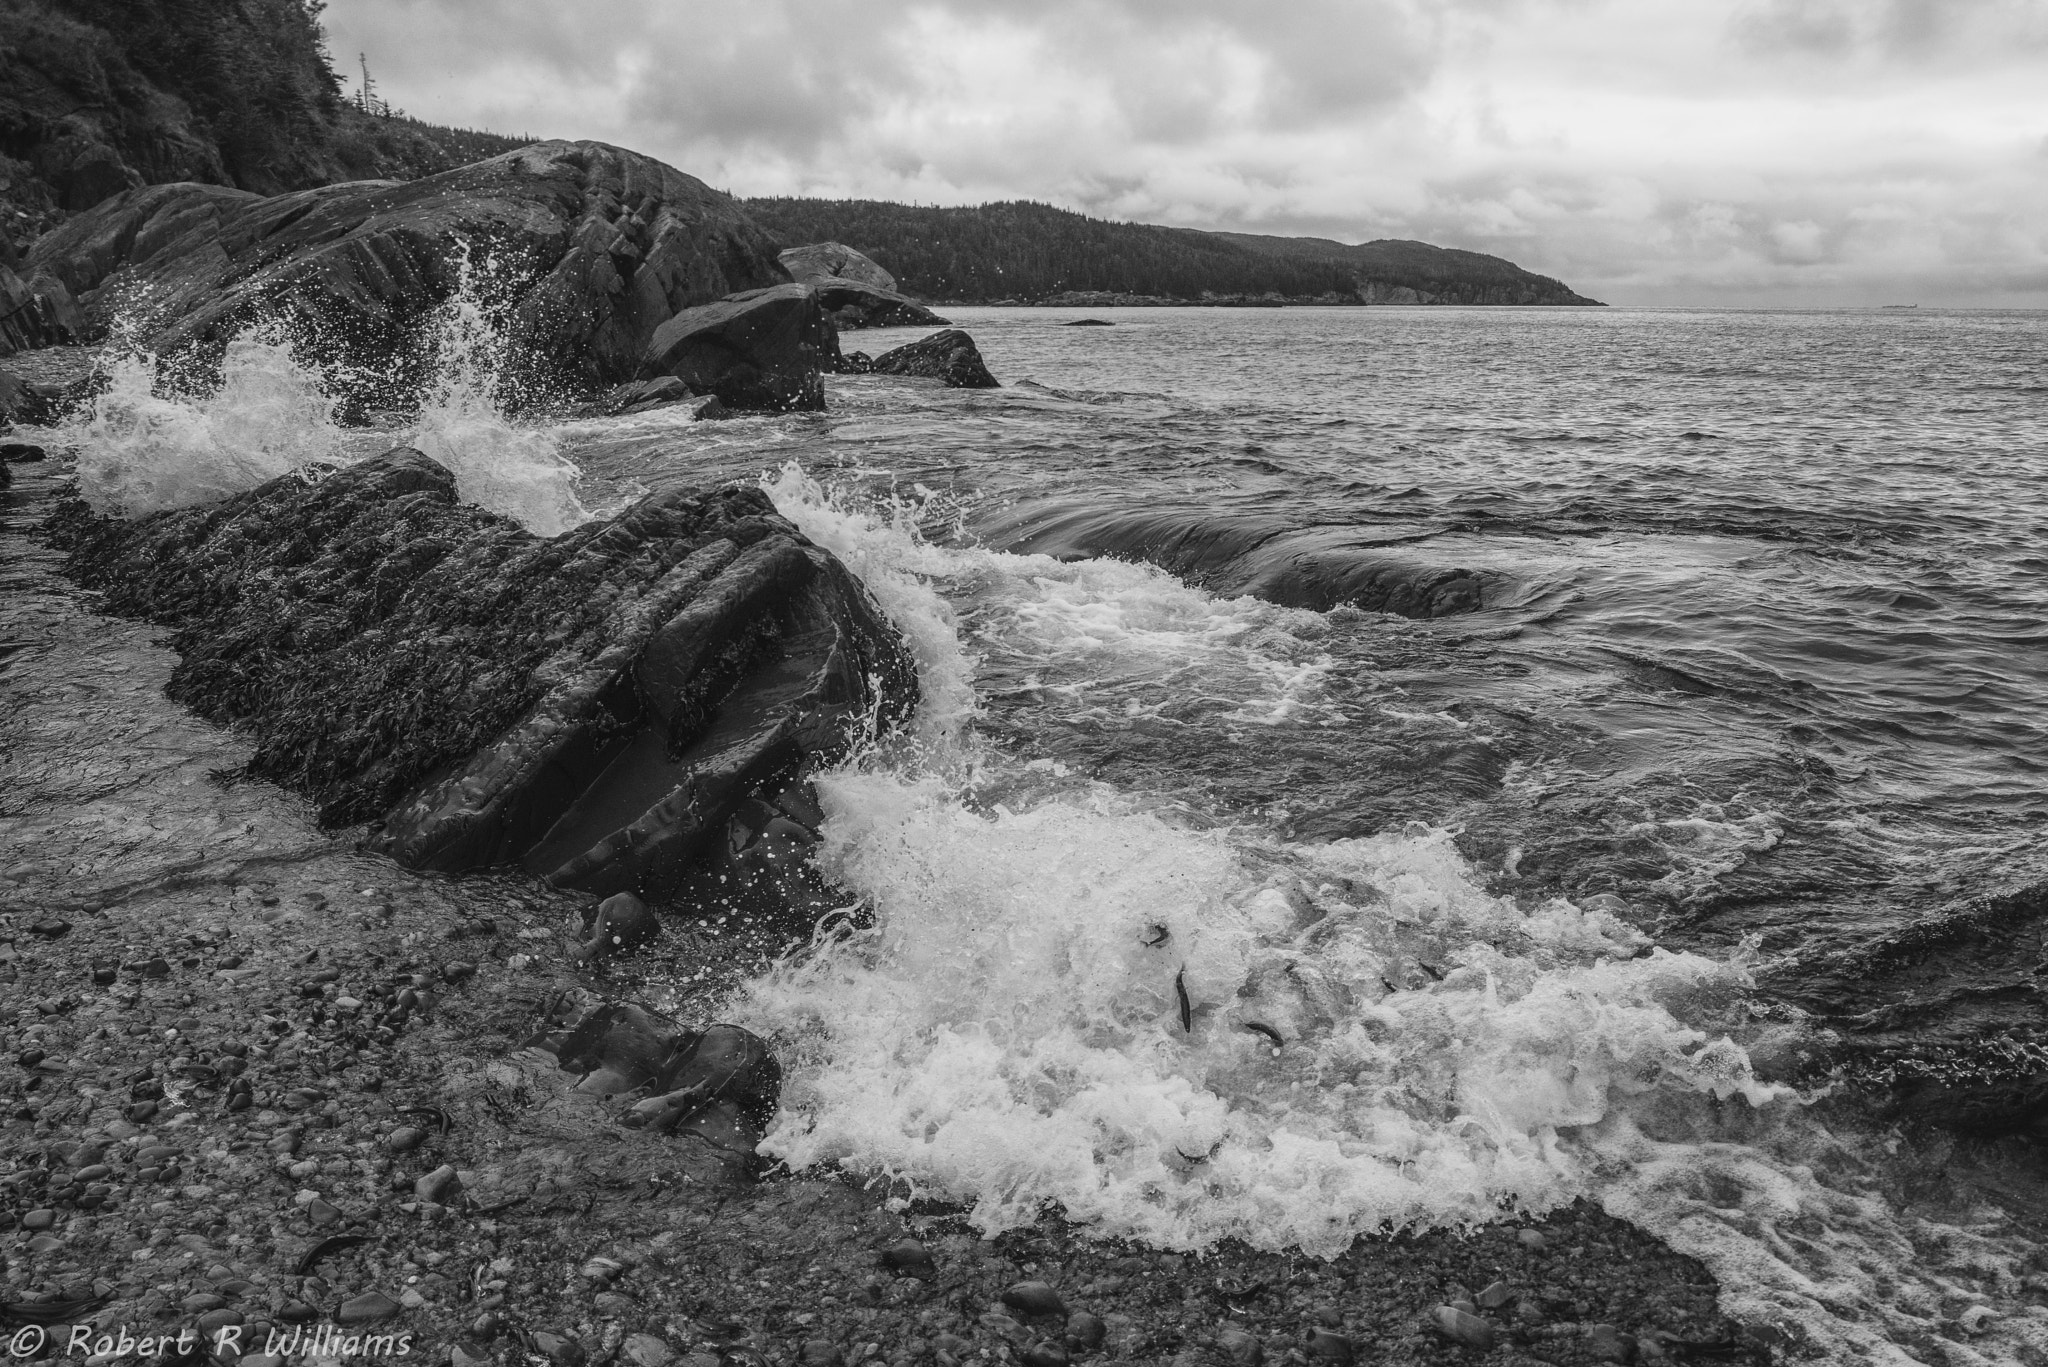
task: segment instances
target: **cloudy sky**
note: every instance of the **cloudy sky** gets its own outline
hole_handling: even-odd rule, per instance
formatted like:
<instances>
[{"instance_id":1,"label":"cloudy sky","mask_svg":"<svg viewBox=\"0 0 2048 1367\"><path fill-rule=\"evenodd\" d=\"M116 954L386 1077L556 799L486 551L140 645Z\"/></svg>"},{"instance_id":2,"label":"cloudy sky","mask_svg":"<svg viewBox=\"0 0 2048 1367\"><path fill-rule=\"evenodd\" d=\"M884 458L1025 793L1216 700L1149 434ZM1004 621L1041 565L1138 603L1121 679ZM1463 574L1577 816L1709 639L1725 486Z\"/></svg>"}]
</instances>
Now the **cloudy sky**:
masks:
<instances>
[{"instance_id":1,"label":"cloudy sky","mask_svg":"<svg viewBox=\"0 0 2048 1367\"><path fill-rule=\"evenodd\" d=\"M330 0L326 18L337 67L366 52L382 95L419 118L540 136L599 138L651 153L734 193L866 197L950 204L1028 197L1114 219L1356 240L1397 236L1497 253L1615 304L2048 306L2048 0L742 0Z\"/></svg>"}]
</instances>

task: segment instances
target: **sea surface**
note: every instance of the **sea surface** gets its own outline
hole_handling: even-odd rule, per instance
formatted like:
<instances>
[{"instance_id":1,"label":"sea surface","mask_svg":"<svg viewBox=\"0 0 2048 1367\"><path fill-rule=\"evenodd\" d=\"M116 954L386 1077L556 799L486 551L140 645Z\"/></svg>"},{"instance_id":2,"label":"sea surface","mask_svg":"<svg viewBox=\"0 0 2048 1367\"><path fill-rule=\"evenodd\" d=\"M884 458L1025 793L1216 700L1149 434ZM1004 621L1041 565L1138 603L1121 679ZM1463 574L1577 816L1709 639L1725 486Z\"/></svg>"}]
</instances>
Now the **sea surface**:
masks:
<instances>
[{"instance_id":1,"label":"sea surface","mask_svg":"<svg viewBox=\"0 0 2048 1367\"><path fill-rule=\"evenodd\" d=\"M961 309L1001 389L969 392L883 376L833 376L827 413L692 423L671 413L563 422L508 421L457 374L410 433L484 501L546 533L670 484L762 480L785 513L860 572L917 651L926 696L914 729L818 781L828 818L819 863L874 925L786 962L741 990L730 1012L778 1041L792 1079L767 1151L795 1167L845 1165L967 1202L990 1230L1056 1205L1105 1231L1196 1250L1226 1238L1327 1251L1392 1227L1468 1224L1588 1197L1708 1262L1736 1314L1779 1327L1795 1359L2048 1363L2036 1138L2048 1132L2048 854L2048 551L2048 314L1457 309ZM214 401L154 399L136 368L69 434L108 508L180 501L188 469L221 486L381 449L392 437L336 427L316 375L251 340ZM880 330L841 339L871 354L921 334Z\"/></svg>"}]
</instances>

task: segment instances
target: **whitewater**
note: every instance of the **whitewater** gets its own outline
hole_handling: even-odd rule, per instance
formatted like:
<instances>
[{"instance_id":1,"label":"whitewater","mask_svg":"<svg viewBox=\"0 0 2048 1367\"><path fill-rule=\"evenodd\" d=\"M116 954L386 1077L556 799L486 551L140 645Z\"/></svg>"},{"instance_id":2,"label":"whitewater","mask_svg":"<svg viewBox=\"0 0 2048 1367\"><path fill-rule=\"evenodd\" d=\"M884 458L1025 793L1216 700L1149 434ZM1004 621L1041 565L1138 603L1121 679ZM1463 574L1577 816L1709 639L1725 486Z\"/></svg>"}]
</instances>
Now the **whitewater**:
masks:
<instances>
[{"instance_id":1,"label":"whitewater","mask_svg":"<svg viewBox=\"0 0 2048 1367\"><path fill-rule=\"evenodd\" d=\"M2004 1363L2048 1351L2024 1221L1971 1192L1938 1206L1899 1197L1940 1148L1882 1112L1830 1052L1843 1015L1889 989L1854 958L1857 946L1944 910L1973 882L2024 882L2041 804L2025 756L2048 695L2016 505L2048 476L2038 421L2040 316L1550 314L1491 310L1111 311L1116 328L1060 330L1061 310L961 311L1006 389L976 396L875 377L834 377L829 414L693 423L658 411L619 418L508 418L487 313L459 297L441 320L442 364L419 413L380 431L340 424L325 381L276 336L237 339L212 393L169 397L151 357L107 360L108 388L58 435L94 508L123 516L205 503L284 474L305 478L406 441L450 466L462 496L551 536L663 484L758 479L782 512L861 575L916 654L925 698L911 727L821 778L821 871L868 919L744 984L725 1010L773 1041L789 1076L764 1152L794 1170L846 1168L965 1205L984 1233L1028 1223L1049 1204L1098 1232L1198 1252L1228 1239L1326 1254L1396 1229L1473 1226L1590 1199L1708 1265L1729 1311L1817 1361ZM185 826L219 826L262 796L193 791ZM1967 453L1998 449L1998 481ZM1963 1014L1928 1030L1983 1031Z\"/></svg>"}]
</instances>

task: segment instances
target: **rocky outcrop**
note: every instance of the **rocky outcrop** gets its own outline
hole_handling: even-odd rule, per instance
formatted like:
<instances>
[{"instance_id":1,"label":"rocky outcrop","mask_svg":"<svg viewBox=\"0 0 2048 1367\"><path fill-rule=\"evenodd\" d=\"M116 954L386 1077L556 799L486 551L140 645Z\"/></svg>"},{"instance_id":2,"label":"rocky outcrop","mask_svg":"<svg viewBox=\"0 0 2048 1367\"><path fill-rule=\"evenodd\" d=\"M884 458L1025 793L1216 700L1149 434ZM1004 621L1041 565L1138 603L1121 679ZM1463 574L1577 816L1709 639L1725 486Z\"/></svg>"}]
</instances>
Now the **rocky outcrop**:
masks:
<instances>
[{"instance_id":1,"label":"rocky outcrop","mask_svg":"<svg viewBox=\"0 0 2048 1367\"><path fill-rule=\"evenodd\" d=\"M821 309L815 290L795 283L737 294L717 303L685 310L662 324L654 333L639 368L644 379L671 375L699 393L713 393L730 408L764 410L818 410L824 407L822 373L838 368L838 335Z\"/></svg>"},{"instance_id":2,"label":"rocky outcrop","mask_svg":"<svg viewBox=\"0 0 2048 1367\"><path fill-rule=\"evenodd\" d=\"M871 368L874 373L941 379L948 387L971 388L999 388L998 382L988 370L970 336L957 328L948 330L884 353L872 361Z\"/></svg>"},{"instance_id":3,"label":"rocky outcrop","mask_svg":"<svg viewBox=\"0 0 2048 1367\"><path fill-rule=\"evenodd\" d=\"M888 326L946 326L948 321L901 293L887 271L860 253L835 241L787 249L778 258L796 281L816 288L822 306L841 330Z\"/></svg>"},{"instance_id":4,"label":"rocky outcrop","mask_svg":"<svg viewBox=\"0 0 2048 1367\"><path fill-rule=\"evenodd\" d=\"M805 540L756 487L656 494L614 518L543 541L495 514L457 504L451 474L418 452L400 449L309 483L291 475L219 504L128 522L100 519L73 502L51 519L73 577L104 592L107 610L167 624L180 659L167 691L209 719L246 728L257 746L247 771L309 794L326 826L378 821L368 843L410 867L452 872L516 863L565 887L670 900L745 803L844 753L856 734L901 720L916 701L915 672L902 645L860 585L837 560Z\"/></svg>"},{"instance_id":5,"label":"rocky outcrop","mask_svg":"<svg viewBox=\"0 0 2048 1367\"><path fill-rule=\"evenodd\" d=\"M42 273L26 280L4 265L0 265L0 356L51 346L69 345L79 341L86 329L85 317L62 282Z\"/></svg>"},{"instance_id":6,"label":"rocky outcrop","mask_svg":"<svg viewBox=\"0 0 2048 1367\"><path fill-rule=\"evenodd\" d=\"M779 253L779 262L796 282L819 286L838 283L855 284L886 293L898 293L897 281L884 268L863 254L838 242L823 242L786 249Z\"/></svg>"},{"instance_id":7,"label":"rocky outcrop","mask_svg":"<svg viewBox=\"0 0 2048 1367\"><path fill-rule=\"evenodd\" d=\"M139 308L150 321L140 340L157 350L213 352L258 319L277 319L293 329L318 359L387 378L425 316L457 290L466 268L482 277L481 295L504 303L508 340L527 378L588 388L634 378L657 330L682 310L785 279L771 243L730 198L658 161L597 142L545 142L411 183L351 182L266 198L211 185L158 185L120 195L38 240L26 264L63 282L101 325L121 307Z\"/></svg>"}]
</instances>

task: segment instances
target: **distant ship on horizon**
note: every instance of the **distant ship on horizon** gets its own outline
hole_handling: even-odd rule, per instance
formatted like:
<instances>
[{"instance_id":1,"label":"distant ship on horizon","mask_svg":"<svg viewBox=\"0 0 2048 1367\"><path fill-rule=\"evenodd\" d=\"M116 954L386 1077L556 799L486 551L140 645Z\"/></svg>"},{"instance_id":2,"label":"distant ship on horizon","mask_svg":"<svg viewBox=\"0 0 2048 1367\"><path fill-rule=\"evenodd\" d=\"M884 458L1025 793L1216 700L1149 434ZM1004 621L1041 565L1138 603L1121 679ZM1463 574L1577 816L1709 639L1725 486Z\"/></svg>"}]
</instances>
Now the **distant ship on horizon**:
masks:
<instances>
[{"instance_id":1,"label":"distant ship on horizon","mask_svg":"<svg viewBox=\"0 0 2048 1367\"><path fill-rule=\"evenodd\" d=\"M1917 309L1917 303L1909 303L1907 304L1888 304L1880 306L1883 310L1904 310Z\"/></svg>"}]
</instances>

